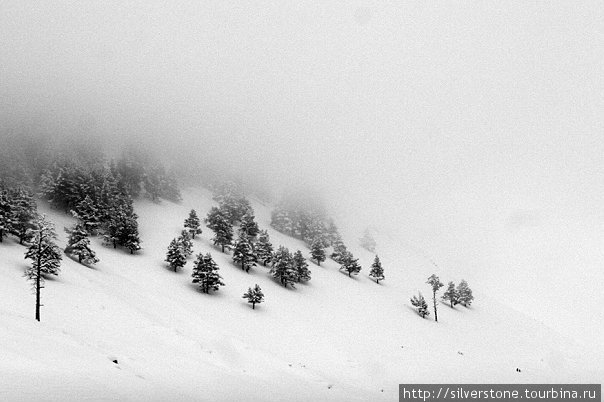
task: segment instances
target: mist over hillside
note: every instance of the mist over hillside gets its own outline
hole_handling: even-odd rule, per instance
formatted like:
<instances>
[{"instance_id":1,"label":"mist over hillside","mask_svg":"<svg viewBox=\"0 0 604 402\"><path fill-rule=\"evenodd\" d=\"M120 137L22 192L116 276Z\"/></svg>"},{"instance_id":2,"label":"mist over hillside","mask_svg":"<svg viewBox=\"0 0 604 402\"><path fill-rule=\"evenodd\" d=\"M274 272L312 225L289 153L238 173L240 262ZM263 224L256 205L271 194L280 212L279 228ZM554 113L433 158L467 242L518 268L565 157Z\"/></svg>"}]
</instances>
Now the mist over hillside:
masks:
<instances>
[{"instance_id":1,"label":"mist over hillside","mask_svg":"<svg viewBox=\"0 0 604 402\"><path fill-rule=\"evenodd\" d=\"M604 120L604 4L600 1L498 4L450 2L443 4L365 1L319 4L307 0L266 5L236 1L114 1L82 4L66 1L33 3L7 0L0 3L0 155L29 150L23 157L31 167L49 150L101 152L111 158L130 153L156 160L177 174L181 187L188 190L208 186L215 178L235 180L269 208L292 190L318 195L347 238L356 240L370 226L385 240L376 249L385 254L403 249L432 262L435 272L468 278L488 295L604 355L602 271L604 220L604 171L602 167ZM401 263L397 270L413 269Z\"/></svg>"}]
</instances>

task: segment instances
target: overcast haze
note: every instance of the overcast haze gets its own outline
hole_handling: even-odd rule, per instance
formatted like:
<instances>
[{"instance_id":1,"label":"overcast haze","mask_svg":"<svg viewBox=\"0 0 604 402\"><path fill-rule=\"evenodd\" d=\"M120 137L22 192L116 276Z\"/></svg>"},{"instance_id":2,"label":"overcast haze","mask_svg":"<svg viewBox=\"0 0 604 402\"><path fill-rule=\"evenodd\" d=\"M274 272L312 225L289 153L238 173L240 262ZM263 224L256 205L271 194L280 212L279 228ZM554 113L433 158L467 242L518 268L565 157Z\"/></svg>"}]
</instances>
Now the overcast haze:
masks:
<instances>
[{"instance_id":1,"label":"overcast haze","mask_svg":"<svg viewBox=\"0 0 604 402\"><path fill-rule=\"evenodd\" d=\"M498 270L515 271L522 288L516 301L560 331L573 334L580 328L602 337L601 285L590 283L590 273L602 269L604 123L604 3L600 1L440 2L245 2L241 1L135 2L0 1L0 110L4 132L37 131L46 135L72 134L100 136L106 143L121 144L125 139L137 140L169 154L224 162L227 166L273 179L276 186L293 181L316 185L356 231L372 221L426 253L451 270L458 270L493 288ZM539 285L551 289L551 300L532 300L527 292ZM562 291L586 297L585 307L555 299ZM551 273L543 284L536 273Z\"/></svg>"}]
</instances>

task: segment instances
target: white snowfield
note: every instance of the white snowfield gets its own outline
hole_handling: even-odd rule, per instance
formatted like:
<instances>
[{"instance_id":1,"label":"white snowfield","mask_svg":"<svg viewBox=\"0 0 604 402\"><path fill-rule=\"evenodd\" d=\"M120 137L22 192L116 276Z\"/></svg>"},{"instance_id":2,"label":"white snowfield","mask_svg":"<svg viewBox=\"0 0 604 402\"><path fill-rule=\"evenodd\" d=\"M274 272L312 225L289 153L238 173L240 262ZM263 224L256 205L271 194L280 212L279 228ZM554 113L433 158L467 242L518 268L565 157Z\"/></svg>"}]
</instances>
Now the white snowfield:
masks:
<instances>
[{"instance_id":1,"label":"white snowfield","mask_svg":"<svg viewBox=\"0 0 604 402\"><path fill-rule=\"evenodd\" d=\"M213 234L207 227L194 241L194 254L181 272L171 272L164 260L169 241L178 235L191 207L203 218L214 203L206 190L187 190L182 204L136 202L143 248L137 255L101 245L99 237L91 241L101 261L91 269L65 256L59 277L48 279L42 293L41 323L34 320L34 296L23 274L28 261L24 260L25 248L9 236L0 246L0 401L398 401L398 383L553 383L602 382L600 357L557 335L551 329L490 297L467 277L476 299L471 309L439 303L438 324L432 315L422 320L410 306L409 297L420 289L433 308L426 278L434 272L445 282L463 279L436 272L431 262L389 240L378 238L379 252L387 278L378 285L367 276L374 255L356 246L355 237L344 238L364 268L357 277L348 278L331 259L318 266L311 261L312 281L285 289L271 278L266 267L258 266L245 273L209 241ZM202 294L191 282L191 265L198 252L210 252L218 264L226 286L211 295ZM309 249L301 242L270 229L270 208L252 200L259 226L268 230L274 247L283 244L293 251L300 248L308 258ZM62 247L66 237L63 228L72 224L72 218L41 206L56 225ZM241 295L255 284L260 284L266 300L254 310Z\"/></svg>"}]
</instances>

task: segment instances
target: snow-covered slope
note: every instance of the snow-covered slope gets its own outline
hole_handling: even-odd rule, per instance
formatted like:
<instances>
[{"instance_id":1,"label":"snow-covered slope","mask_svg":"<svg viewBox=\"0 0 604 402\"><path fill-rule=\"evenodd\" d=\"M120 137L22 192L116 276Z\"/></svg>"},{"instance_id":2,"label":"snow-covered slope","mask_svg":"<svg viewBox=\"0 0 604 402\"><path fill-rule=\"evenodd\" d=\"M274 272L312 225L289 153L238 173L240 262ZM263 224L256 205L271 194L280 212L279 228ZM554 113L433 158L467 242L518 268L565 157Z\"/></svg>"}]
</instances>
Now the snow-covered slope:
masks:
<instances>
[{"instance_id":1,"label":"snow-covered slope","mask_svg":"<svg viewBox=\"0 0 604 402\"><path fill-rule=\"evenodd\" d=\"M163 262L168 242L179 233L190 208L195 208L202 217L214 203L206 190L188 190L181 204L141 202L136 203L144 249L136 255L102 246L99 238L92 241L102 262L90 269L65 257L60 276L47 281L43 294L42 322L34 321L34 297L22 273L27 263L23 258L24 248L10 238L0 245L0 346L0 400L356 400L360 401L397 400L398 384L418 382L600 382L603 378L598 359L538 322L498 302L479 289L474 289L476 301L471 308L439 306L439 322L419 318L409 305L409 297L419 289L428 297L426 278L436 270L429 259L391 240L380 239L379 253L386 270L386 280L378 285L366 277L373 255L355 246L353 237L347 242L364 267L358 277L348 278L331 259L319 267L311 262L312 280L293 289L280 287L268 274L268 268L259 266L246 273L232 263L231 258L210 244L212 233L208 228L194 242L194 252L211 252L218 264L226 286L212 295L201 294L191 282L192 258L181 272L170 271ZM303 243L269 229L270 208L252 199L260 227L268 229L273 244L309 252ZM257 282L265 292L265 302L252 310L241 295ZM54 211L45 210L60 231L71 224L71 218ZM440 273L442 281L460 281L451 272Z\"/></svg>"}]
</instances>

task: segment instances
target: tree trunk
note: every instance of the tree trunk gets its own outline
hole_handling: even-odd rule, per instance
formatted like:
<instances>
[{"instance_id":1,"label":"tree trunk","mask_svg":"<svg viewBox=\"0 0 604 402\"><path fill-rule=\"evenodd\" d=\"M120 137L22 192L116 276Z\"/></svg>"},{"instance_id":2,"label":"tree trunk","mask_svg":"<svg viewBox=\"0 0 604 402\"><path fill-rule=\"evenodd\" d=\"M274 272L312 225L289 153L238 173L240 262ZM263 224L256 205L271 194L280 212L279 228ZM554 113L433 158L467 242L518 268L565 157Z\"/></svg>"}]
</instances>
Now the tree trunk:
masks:
<instances>
[{"instance_id":1,"label":"tree trunk","mask_svg":"<svg viewBox=\"0 0 604 402\"><path fill-rule=\"evenodd\" d=\"M437 316L437 307L435 293L436 293L434 290L433 295L433 301L434 309L435 319L436 323L438 321Z\"/></svg>"},{"instance_id":2,"label":"tree trunk","mask_svg":"<svg viewBox=\"0 0 604 402\"><path fill-rule=\"evenodd\" d=\"M41 286L41 253L42 237L40 232L38 246L38 254L36 264L36 316L35 318L39 323L40 319L40 300L41 296L40 292Z\"/></svg>"},{"instance_id":3,"label":"tree trunk","mask_svg":"<svg viewBox=\"0 0 604 402\"><path fill-rule=\"evenodd\" d=\"M253 309L255 309L255 302L252 303Z\"/></svg>"},{"instance_id":4,"label":"tree trunk","mask_svg":"<svg viewBox=\"0 0 604 402\"><path fill-rule=\"evenodd\" d=\"M223 254L224 252L224 245L221 245L222 249Z\"/></svg>"},{"instance_id":5,"label":"tree trunk","mask_svg":"<svg viewBox=\"0 0 604 402\"><path fill-rule=\"evenodd\" d=\"M83 262L82 261L82 255L80 254L79 253L78 258L79 263Z\"/></svg>"}]
</instances>

